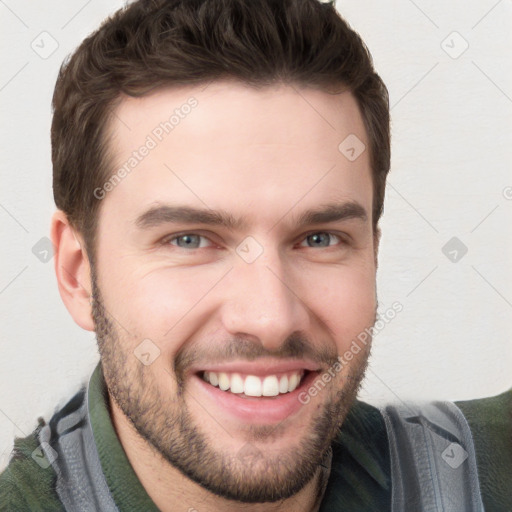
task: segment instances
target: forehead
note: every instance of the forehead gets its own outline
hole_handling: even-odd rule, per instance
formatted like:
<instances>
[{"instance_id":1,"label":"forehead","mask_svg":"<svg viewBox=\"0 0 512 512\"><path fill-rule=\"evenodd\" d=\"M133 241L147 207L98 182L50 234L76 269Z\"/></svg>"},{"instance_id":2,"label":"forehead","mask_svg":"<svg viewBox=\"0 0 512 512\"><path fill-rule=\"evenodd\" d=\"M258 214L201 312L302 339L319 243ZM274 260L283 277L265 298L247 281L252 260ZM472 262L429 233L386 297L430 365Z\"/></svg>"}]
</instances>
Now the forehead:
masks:
<instances>
[{"instance_id":1,"label":"forehead","mask_svg":"<svg viewBox=\"0 0 512 512\"><path fill-rule=\"evenodd\" d=\"M345 134L356 132L360 139L366 143L366 133L360 112L355 99L350 91L334 94L311 88L305 88L294 85L279 84L257 88L235 81L216 81L207 85L165 88L143 97L121 96L108 130L116 138L114 148L122 149L126 141L132 150L134 138L150 134L160 143L162 139L177 139L180 135L187 137L207 138L216 148L233 140L246 143L271 144L286 143L297 146L306 136L310 143L309 147L314 150L320 145L323 153L328 144L337 149L337 140Z\"/></svg>"},{"instance_id":2,"label":"forehead","mask_svg":"<svg viewBox=\"0 0 512 512\"><path fill-rule=\"evenodd\" d=\"M225 209L227 203L235 210L243 205L271 216L277 214L276 204L287 210L299 202L305 207L318 202L347 199L365 203L371 201L371 178L367 135L357 103L350 92L335 94L283 84L258 89L236 82L225 81L200 86L163 89L142 98L124 97L116 109L109 127L113 172L123 176L108 193L104 202L132 217L152 204L178 202ZM355 159L347 158L347 144L362 153Z\"/></svg>"}]
</instances>

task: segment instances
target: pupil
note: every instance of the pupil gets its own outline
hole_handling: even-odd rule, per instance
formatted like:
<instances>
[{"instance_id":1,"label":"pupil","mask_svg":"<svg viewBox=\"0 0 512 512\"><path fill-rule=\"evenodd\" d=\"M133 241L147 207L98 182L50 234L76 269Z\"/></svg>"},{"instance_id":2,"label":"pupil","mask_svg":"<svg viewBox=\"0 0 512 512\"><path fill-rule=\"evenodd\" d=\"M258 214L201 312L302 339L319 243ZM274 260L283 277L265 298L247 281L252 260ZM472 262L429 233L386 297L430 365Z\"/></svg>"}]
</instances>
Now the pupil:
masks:
<instances>
[{"instance_id":1,"label":"pupil","mask_svg":"<svg viewBox=\"0 0 512 512\"><path fill-rule=\"evenodd\" d=\"M192 236L188 235L183 235L181 238L185 245L194 245L195 239L196 238L193 234Z\"/></svg>"},{"instance_id":2,"label":"pupil","mask_svg":"<svg viewBox=\"0 0 512 512\"><path fill-rule=\"evenodd\" d=\"M328 245L329 240L327 234L328 233L317 233L319 234L315 234L311 237L317 246L318 245L324 246ZM322 242L322 237L324 237L323 241Z\"/></svg>"}]
</instances>

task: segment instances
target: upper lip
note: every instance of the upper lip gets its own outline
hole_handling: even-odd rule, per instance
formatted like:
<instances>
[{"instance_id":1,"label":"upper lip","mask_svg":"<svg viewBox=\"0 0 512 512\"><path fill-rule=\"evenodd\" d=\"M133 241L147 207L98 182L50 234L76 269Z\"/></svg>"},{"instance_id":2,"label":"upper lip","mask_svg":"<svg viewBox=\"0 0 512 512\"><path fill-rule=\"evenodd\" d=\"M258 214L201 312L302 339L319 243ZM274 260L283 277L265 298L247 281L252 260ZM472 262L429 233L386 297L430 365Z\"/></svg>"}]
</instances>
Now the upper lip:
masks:
<instances>
[{"instance_id":1,"label":"upper lip","mask_svg":"<svg viewBox=\"0 0 512 512\"><path fill-rule=\"evenodd\" d=\"M271 375L279 373L298 371L305 370L312 371L316 371L320 370L319 366L312 361L304 360L283 360L259 359L256 361L235 361L227 363L207 365L193 369L193 373L203 372L205 371L231 373L239 373L258 376Z\"/></svg>"}]
</instances>

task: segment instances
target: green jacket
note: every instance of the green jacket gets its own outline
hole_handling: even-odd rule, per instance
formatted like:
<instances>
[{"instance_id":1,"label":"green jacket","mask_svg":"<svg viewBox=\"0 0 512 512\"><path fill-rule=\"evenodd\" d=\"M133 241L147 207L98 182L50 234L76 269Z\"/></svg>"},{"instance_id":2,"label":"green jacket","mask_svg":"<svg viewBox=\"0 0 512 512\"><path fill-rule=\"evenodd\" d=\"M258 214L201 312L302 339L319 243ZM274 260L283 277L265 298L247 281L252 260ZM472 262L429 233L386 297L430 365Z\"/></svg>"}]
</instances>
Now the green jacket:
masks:
<instances>
[{"instance_id":1,"label":"green jacket","mask_svg":"<svg viewBox=\"0 0 512 512\"><path fill-rule=\"evenodd\" d=\"M390 510L391 496L390 461L388 441L384 421L378 409L359 400L352 408L332 446L333 453L331 470L320 512L351 511L363 512L368 511L383 512ZM455 403L464 414L472 432L480 481L481 493L486 512L512 512L512 389L498 396ZM105 479L111 494L120 512L137 511L149 512L158 510L138 479L127 458L113 427L109 413L108 396L100 363L90 379L89 404L92 429ZM18 512L27 511L55 511L64 510L55 488L56 474L39 447L38 436L46 421L39 417L39 425L30 436L16 439L9 464L0 476L0 511ZM84 400L83 389L71 399L61 411L77 408Z\"/></svg>"}]
</instances>

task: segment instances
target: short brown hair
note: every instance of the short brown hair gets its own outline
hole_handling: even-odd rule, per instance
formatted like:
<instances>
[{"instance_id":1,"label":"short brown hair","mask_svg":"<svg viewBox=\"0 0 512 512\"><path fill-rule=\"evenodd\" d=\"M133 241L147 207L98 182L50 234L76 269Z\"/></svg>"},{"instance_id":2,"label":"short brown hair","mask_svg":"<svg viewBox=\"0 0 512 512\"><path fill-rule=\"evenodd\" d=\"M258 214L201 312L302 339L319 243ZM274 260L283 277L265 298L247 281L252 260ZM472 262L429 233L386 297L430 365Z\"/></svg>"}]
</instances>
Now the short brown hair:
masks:
<instances>
[{"instance_id":1,"label":"short brown hair","mask_svg":"<svg viewBox=\"0 0 512 512\"><path fill-rule=\"evenodd\" d=\"M100 202L93 193L113 173L106 128L121 95L141 96L158 88L206 83L217 79L232 78L256 87L271 85L279 82L311 87L330 92L335 86L351 91L357 100L369 138L373 185L373 224L375 229L383 209L385 183L390 164L389 103L387 88L374 70L371 56L362 40L339 15L333 5L315 0L139 0L121 9L104 21L98 30L84 40L77 50L61 66L53 97L53 119L51 131L54 197L57 207L65 212L72 225L83 234L90 259L94 255L96 224Z\"/></svg>"}]
</instances>

